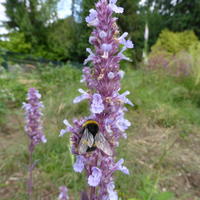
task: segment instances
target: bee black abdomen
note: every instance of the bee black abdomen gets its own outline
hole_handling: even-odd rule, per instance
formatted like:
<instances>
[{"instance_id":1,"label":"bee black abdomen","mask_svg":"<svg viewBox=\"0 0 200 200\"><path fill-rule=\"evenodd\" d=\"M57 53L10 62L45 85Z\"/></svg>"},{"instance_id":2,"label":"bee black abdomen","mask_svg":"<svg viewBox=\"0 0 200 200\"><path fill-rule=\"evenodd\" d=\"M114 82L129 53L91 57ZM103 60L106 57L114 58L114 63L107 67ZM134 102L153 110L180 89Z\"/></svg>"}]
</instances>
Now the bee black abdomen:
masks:
<instances>
[{"instance_id":1,"label":"bee black abdomen","mask_svg":"<svg viewBox=\"0 0 200 200\"><path fill-rule=\"evenodd\" d=\"M88 147L88 148L86 152L90 152L96 150L97 147L93 146L92 147Z\"/></svg>"}]
</instances>

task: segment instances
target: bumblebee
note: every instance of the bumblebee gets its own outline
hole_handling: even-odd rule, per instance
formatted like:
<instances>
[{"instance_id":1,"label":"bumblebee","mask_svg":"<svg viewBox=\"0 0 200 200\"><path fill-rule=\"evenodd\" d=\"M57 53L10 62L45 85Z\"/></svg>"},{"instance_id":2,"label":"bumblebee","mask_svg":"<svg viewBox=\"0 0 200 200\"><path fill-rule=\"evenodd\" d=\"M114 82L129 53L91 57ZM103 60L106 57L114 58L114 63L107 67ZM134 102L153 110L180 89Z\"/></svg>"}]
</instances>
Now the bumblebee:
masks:
<instances>
[{"instance_id":1,"label":"bumblebee","mask_svg":"<svg viewBox=\"0 0 200 200\"><path fill-rule=\"evenodd\" d=\"M93 120L87 120L82 126L82 128L80 132L81 136L81 138L78 146L78 150L79 154L84 154L84 153L93 151L97 149L97 148L101 150L106 154L110 156L112 156L112 151L110 145L103 135L99 130L99 123Z\"/></svg>"}]
</instances>

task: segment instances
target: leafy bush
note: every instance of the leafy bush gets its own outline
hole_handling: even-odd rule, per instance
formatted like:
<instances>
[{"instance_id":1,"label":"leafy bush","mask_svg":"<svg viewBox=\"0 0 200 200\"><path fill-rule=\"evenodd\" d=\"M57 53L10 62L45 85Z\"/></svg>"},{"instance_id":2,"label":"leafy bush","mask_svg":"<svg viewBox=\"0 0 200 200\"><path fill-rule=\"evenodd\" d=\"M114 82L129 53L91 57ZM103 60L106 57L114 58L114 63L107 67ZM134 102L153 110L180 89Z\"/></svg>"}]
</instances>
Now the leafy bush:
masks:
<instances>
[{"instance_id":1,"label":"leafy bush","mask_svg":"<svg viewBox=\"0 0 200 200\"><path fill-rule=\"evenodd\" d=\"M190 46L189 51L192 57L192 74L195 80L195 85L198 85L200 81L200 42L198 42L194 43L194 44Z\"/></svg>"},{"instance_id":2,"label":"leafy bush","mask_svg":"<svg viewBox=\"0 0 200 200\"><path fill-rule=\"evenodd\" d=\"M69 59L74 60L74 56L76 48L76 40L77 42L76 35L77 37L76 30L76 25L72 17L68 17L68 18L61 20L60 20L53 24L51 28L50 29L48 36L48 45L51 52L52 59L60 60L64 60Z\"/></svg>"},{"instance_id":3,"label":"leafy bush","mask_svg":"<svg viewBox=\"0 0 200 200\"><path fill-rule=\"evenodd\" d=\"M9 41L0 41L0 48L3 48L7 50L15 52L26 53L30 52L31 48L31 44L26 42L25 39L24 33L18 32L13 32L15 33L10 33L9 36Z\"/></svg>"},{"instance_id":4,"label":"leafy bush","mask_svg":"<svg viewBox=\"0 0 200 200\"><path fill-rule=\"evenodd\" d=\"M197 38L192 31L187 31L178 33L174 33L167 30L164 30L160 35L158 40L154 46L152 47L152 51L149 56L149 60L147 68L153 70L162 70L167 73L172 75L179 76L183 76L192 75L195 80L195 84L198 84L200 77L200 69L199 65L200 61L199 56L200 50L200 46Z\"/></svg>"},{"instance_id":5,"label":"leafy bush","mask_svg":"<svg viewBox=\"0 0 200 200\"><path fill-rule=\"evenodd\" d=\"M40 68L40 72L39 70L36 75L38 80L37 85L40 88L38 88L42 93L51 92L55 90L53 89L60 88L64 88L69 87L69 84L73 84L73 82L76 82L80 80L81 71L72 66L66 65L67 66L57 67L51 67L53 66L48 67Z\"/></svg>"},{"instance_id":6,"label":"leafy bush","mask_svg":"<svg viewBox=\"0 0 200 200\"><path fill-rule=\"evenodd\" d=\"M192 45L197 42L198 42L198 38L197 37L194 33L193 31L176 32L172 32L168 30L163 30L159 36L157 41L155 45L152 47L152 51L154 52L158 52L161 50L163 50L174 55L175 54L181 51L188 51L191 45Z\"/></svg>"}]
</instances>

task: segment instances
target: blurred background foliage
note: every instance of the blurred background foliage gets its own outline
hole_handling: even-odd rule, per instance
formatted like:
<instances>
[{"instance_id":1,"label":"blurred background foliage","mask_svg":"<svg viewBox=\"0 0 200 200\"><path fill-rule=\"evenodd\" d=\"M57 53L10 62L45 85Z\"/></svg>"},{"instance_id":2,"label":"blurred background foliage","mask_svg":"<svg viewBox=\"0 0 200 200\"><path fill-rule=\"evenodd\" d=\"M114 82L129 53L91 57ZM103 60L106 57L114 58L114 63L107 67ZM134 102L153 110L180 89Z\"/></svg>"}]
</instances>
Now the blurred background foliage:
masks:
<instances>
[{"instance_id":1,"label":"blurred background foliage","mask_svg":"<svg viewBox=\"0 0 200 200\"><path fill-rule=\"evenodd\" d=\"M5 35L1 35L0 40L0 48L22 53L27 53L48 59L63 61L67 61L69 60L81 62L85 59L86 55L85 50L88 46L88 38L91 31L91 28L86 25L85 18L89 13L89 9L94 7L94 0L73 0L71 10L72 10L71 15L64 19L58 19L57 6L60 0L47 0L43 1L37 0L7 0L4 4L8 20L4 22L4 26L11 31ZM142 54L144 46L144 36L145 23L148 23L150 35L148 43L149 51L156 42L159 37L160 43L156 45L163 45L173 51L182 50L179 48L185 48L191 40L196 40L200 38L200 30L199 26L200 22L200 1L198 0L191 1L183 0L177 0L175 4L170 1L160 0L148 0L142 5L139 0L123 0L118 3L126 9L123 15L119 17L119 26L122 32L129 31L129 36L135 44L135 49L130 54L135 64L142 60ZM166 31L162 32L163 28L173 32L181 32L186 31L182 34L171 33ZM173 45L173 42L175 42L177 46ZM3 40L6 36L7 41ZM186 30L191 30L190 33Z\"/></svg>"}]
</instances>

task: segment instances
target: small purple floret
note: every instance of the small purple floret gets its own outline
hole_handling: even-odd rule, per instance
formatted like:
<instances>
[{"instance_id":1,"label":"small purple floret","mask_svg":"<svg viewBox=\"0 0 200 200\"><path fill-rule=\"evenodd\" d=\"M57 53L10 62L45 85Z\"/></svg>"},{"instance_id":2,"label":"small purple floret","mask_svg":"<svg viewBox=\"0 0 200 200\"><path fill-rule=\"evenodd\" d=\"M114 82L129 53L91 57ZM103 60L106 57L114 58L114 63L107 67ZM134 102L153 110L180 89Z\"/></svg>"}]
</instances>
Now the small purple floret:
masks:
<instances>
[{"instance_id":1,"label":"small purple floret","mask_svg":"<svg viewBox=\"0 0 200 200\"><path fill-rule=\"evenodd\" d=\"M75 172L77 172L81 173L82 172L84 168L85 158L81 155L80 155L76 157L76 161L73 166Z\"/></svg>"},{"instance_id":2,"label":"small purple floret","mask_svg":"<svg viewBox=\"0 0 200 200\"><path fill-rule=\"evenodd\" d=\"M92 173L88 178L88 184L91 186L95 187L100 183L102 175L102 173L100 169L96 167L92 167Z\"/></svg>"},{"instance_id":3,"label":"small purple floret","mask_svg":"<svg viewBox=\"0 0 200 200\"><path fill-rule=\"evenodd\" d=\"M59 186L60 193L58 197L59 200L68 200L69 199L68 195L68 191L67 187L63 186L61 186L60 188Z\"/></svg>"},{"instance_id":4,"label":"small purple floret","mask_svg":"<svg viewBox=\"0 0 200 200\"><path fill-rule=\"evenodd\" d=\"M104 108L104 105L100 94L94 94L92 99L91 110L92 113L98 113L96 114L103 112Z\"/></svg>"}]
</instances>

